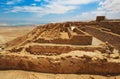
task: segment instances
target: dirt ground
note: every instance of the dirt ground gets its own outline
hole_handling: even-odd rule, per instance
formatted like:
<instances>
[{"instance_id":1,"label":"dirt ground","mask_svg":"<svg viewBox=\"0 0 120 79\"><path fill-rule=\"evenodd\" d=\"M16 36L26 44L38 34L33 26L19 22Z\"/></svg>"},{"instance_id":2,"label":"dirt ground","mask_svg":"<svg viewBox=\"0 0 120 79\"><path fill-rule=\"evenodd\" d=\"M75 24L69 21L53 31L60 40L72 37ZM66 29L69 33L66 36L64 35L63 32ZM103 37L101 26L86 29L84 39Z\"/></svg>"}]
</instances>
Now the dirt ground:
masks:
<instances>
[{"instance_id":1,"label":"dirt ground","mask_svg":"<svg viewBox=\"0 0 120 79\"><path fill-rule=\"evenodd\" d=\"M80 74L52 74L44 73L32 72L28 71L30 72L27 71L15 70L8 70L4 71L0 71L0 79L120 79L120 75L118 76L108 76L110 75L106 76L96 75Z\"/></svg>"},{"instance_id":2,"label":"dirt ground","mask_svg":"<svg viewBox=\"0 0 120 79\"><path fill-rule=\"evenodd\" d=\"M17 70L0 70L0 79L120 79L120 75L111 76L109 75L105 76L101 75L97 75L83 74L53 74L45 73L33 72L29 71ZM4 43L11 40L15 38L23 35L27 33L34 28L32 27L0 27L0 44Z\"/></svg>"},{"instance_id":3,"label":"dirt ground","mask_svg":"<svg viewBox=\"0 0 120 79\"><path fill-rule=\"evenodd\" d=\"M17 37L21 36L27 33L33 29L35 27L33 26L28 26L24 27L0 27L0 44L4 43L11 40L16 38Z\"/></svg>"}]
</instances>

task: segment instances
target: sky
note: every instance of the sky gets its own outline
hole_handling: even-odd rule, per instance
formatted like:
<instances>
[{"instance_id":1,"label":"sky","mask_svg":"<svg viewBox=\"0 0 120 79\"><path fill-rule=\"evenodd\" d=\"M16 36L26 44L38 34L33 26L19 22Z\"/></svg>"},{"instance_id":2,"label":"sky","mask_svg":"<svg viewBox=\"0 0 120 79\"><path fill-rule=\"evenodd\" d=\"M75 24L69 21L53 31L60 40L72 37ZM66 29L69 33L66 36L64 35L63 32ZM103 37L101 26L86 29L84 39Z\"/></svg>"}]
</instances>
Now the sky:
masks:
<instances>
[{"instance_id":1,"label":"sky","mask_svg":"<svg viewBox=\"0 0 120 79\"><path fill-rule=\"evenodd\" d=\"M10 25L14 25L31 24L41 24L55 22L73 21L82 21L95 20L96 16L105 16L110 19L120 19L120 0L0 0L0 25L5 26Z\"/></svg>"}]
</instances>

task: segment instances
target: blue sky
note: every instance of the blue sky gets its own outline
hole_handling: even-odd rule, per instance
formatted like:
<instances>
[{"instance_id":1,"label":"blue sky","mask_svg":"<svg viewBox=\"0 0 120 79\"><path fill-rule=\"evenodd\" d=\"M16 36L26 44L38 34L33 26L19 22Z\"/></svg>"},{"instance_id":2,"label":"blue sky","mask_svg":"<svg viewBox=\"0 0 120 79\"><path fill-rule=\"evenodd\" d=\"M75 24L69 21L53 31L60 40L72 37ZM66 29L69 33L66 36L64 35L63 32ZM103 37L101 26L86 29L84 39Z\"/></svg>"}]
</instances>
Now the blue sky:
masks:
<instances>
[{"instance_id":1,"label":"blue sky","mask_svg":"<svg viewBox=\"0 0 120 79\"><path fill-rule=\"evenodd\" d=\"M57 22L70 21L74 21L91 20L95 20L95 17L98 15L105 15L107 18L120 19L120 0L0 0L0 25L4 25L2 26L8 25L12 25L29 24L39 24L44 23Z\"/></svg>"}]
</instances>

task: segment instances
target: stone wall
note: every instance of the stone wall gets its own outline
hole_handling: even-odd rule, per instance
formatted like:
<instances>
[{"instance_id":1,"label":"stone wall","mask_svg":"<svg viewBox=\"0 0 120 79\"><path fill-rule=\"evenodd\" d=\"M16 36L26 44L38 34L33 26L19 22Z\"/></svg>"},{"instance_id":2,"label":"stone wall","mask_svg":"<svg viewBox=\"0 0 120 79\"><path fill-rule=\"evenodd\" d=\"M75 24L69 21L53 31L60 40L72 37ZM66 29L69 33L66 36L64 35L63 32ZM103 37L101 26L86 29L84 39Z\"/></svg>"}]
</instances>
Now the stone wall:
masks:
<instances>
[{"instance_id":1,"label":"stone wall","mask_svg":"<svg viewBox=\"0 0 120 79\"><path fill-rule=\"evenodd\" d=\"M69 74L67 73L72 74L77 73L81 74L79 73L86 74L101 74L105 75L112 74L112 75L116 74L120 74L120 63L118 62L110 62L106 61L103 59L98 60L96 61L97 60L92 60L92 58L88 56L75 57L77 58L70 56L62 57L58 57L54 58L50 57L34 56L30 55L26 56L16 55L10 55L8 54L4 55L0 54L0 68L1 70L12 69L22 70L33 71L45 73L56 73Z\"/></svg>"},{"instance_id":2,"label":"stone wall","mask_svg":"<svg viewBox=\"0 0 120 79\"><path fill-rule=\"evenodd\" d=\"M101 40L105 42L107 41L108 42L113 45L119 49L120 49L120 35L115 34L115 33L104 31L98 28L92 27L86 27L86 32L87 32Z\"/></svg>"},{"instance_id":3,"label":"stone wall","mask_svg":"<svg viewBox=\"0 0 120 79\"><path fill-rule=\"evenodd\" d=\"M73 35L71 39L70 37L70 44L77 45L91 45L92 41L92 37L87 35L74 35L74 37Z\"/></svg>"},{"instance_id":4,"label":"stone wall","mask_svg":"<svg viewBox=\"0 0 120 79\"><path fill-rule=\"evenodd\" d=\"M99 23L100 27L103 27L111 30L113 33L120 34L120 22L116 22L112 21L114 22L104 21Z\"/></svg>"},{"instance_id":5,"label":"stone wall","mask_svg":"<svg viewBox=\"0 0 120 79\"><path fill-rule=\"evenodd\" d=\"M69 39L55 38L57 39L48 40L40 38L40 39L34 41L34 42L45 43L49 43L62 44L66 44L79 45L91 45L92 41L92 36L88 35L88 34L81 31L79 32L79 30L76 32L82 33L80 34L75 33L78 35L74 35L74 32L72 30L71 31L69 27L67 27L67 34L68 32Z\"/></svg>"},{"instance_id":6,"label":"stone wall","mask_svg":"<svg viewBox=\"0 0 120 79\"><path fill-rule=\"evenodd\" d=\"M97 16L96 19L96 21L101 21L105 20L105 16Z\"/></svg>"},{"instance_id":7,"label":"stone wall","mask_svg":"<svg viewBox=\"0 0 120 79\"><path fill-rule=\"evenodd\" d=\"M75 27L75 32L79 35L88 35L91 36L89 34L84 31L83 31L77 27ZM81 27L82 27L82 26L81 25Z\"/></svg>"},{"instance_id":8,"label":"stone wall","mask_svg":"<svg viewBox=\"0 0 120 79\"><path fill-rule=\"evenodd\" d=\"M32 54L39 54L37 55L42 54L58 54L67 53L71 51L77 50L88 51L93 51L97 50L101 51L101 52L105 50L103 47L99 46L96 47L92 46L77 46L63 45L55 45L57 46L53 45L52 46L48 44L49 45L42 44L44 45L31 45L27 48L25 49L26 51L31 53Z\"/></svg>"},{"instance_id":9,"label":"stone wall","mask_svg":"<svg viewBox=\"0 0 120 79\"><path fill-rule=\"evenodd\" d=\"M71 30L70 29L68 26L67 30L69 38L71 38L73 34L73 31Z\"/></svg>"},{"instance_id":10,"label":"stone wall","mask_svg":"<svg viewBox=\"0 0 120 79\"><path fill-rule=\"evenodd\" d=\"M71 30L69 29L71 28L67 28L68 30L68 34L70 38L69 42L70 41L69 43L75 45L91 45L92 41L92 36L89 35L85 32L84 32L76 27L75 30L76 35L73 34L75 33Z\"/></svg>"},{"instance_id":11,"label":"stone wall","mask_svg":"<svg viewBox=\"0 0 120 79\"><path fill-rule=\"evenodd\" d=\"M85 35L85 33L78 29L75 29L75 31L78 35L79 34Z\"/></svg>"},{"instance_id":12,"label":"stone wall","mask_svg":"<svg viewBox=\"0 0 120 79\"><path fill-rule=\"evenodd\" d=\"M73 36L69 39L61 39L61 38L50 40L40 39L33 42L40 43L47 43L60 44L66 44L79 45L91 45L92 41L92 37L90 36L81 35L81 36L78 35L74 36L76 35Z\"/></svg>"}]
</instances>

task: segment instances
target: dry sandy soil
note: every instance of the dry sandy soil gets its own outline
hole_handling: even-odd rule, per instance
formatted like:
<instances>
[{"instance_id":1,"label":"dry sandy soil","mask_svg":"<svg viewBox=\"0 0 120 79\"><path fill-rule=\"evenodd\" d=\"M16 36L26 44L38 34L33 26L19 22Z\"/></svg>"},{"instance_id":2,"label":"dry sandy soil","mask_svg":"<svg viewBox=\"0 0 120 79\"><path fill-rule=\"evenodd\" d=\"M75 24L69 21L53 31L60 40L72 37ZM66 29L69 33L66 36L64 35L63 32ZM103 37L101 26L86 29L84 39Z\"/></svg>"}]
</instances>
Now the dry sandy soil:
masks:
<instances>
[{"instance_id":1,"label":"dry sandy soil","mask_svg":"<svg viewBox=\"0 0 120 79\"><path fill-rule=\"evenodd\" d=\"M120 76L111 76L107 75L109 76L94 75L80 74L52 74L44 73L30 72L31 71L27 72L29 71L14 70L8 70L6 71L0 71L0 79L120 79Z\"/></svg>"},{"instance_id":2,"label":"dry sandy soil","mask_svg":"<svg viewBox=\"0 0 120 79\"><path fill-rule=\"evenodd\" d=\"M101 75L97 75L81 74L51 74L45 73L33 72L29 71L15 70L0 70L0 79L120 79L120 75L111 76L109 75L105 76ZM27 33L34 28L32 27L0 27L0 44L4 43L13 39L19 36L21 36Z\"/></svg>"},{"instance_id":3,"label":"dry sandy soil","mask_svg":"<svg viewBox=\"0 0 120 79\"><path fill-rule=\"evenodd\" d=\"M25 27L21 26L23 27L0 27L0 44L4 43L11 40L15 38L23 35L27 33L33 29L35 27L33 26L27 26Z\"/></svg>"}]
</instances>

